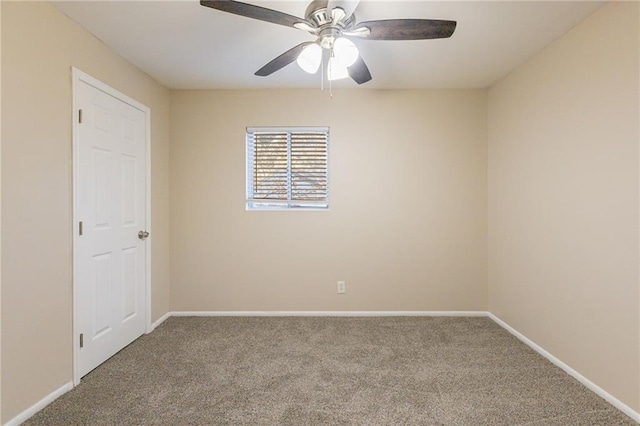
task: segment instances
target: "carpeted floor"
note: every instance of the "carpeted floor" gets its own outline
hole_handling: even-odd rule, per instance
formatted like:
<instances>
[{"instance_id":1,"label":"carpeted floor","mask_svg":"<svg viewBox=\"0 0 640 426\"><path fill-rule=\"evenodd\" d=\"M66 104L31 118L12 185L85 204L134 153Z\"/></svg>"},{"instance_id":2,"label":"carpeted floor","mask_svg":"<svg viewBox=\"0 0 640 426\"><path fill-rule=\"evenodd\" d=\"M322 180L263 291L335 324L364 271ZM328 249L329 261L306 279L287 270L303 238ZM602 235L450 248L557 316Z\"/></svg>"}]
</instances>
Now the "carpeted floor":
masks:
<instances>
[{"instance_id":1,"label":"carpeted floor","mask_svg":"<svg viewBox=\"0 0 640 426\"><path fill-rule=\"evenodd\" d=\"M413 317L343 318L268 317L234 318L189 318L169 318L152 333L142 337L82 379L82 383L27 421L26 425L509 425L635 425L633 421L526 346L488 318Z\"/></svg>"}]
</instances>

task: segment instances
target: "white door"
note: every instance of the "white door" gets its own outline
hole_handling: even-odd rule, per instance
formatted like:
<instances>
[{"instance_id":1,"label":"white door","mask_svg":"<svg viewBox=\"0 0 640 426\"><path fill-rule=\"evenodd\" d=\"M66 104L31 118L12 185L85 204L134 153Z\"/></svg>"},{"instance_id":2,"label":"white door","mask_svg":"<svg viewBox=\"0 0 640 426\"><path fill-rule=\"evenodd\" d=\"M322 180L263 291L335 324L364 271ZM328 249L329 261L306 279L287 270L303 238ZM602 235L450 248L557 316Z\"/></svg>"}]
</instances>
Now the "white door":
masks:
<instances>
[{"instance_id":1,"label":"white door","mask_svg":"<svg viewBox=\"0 0 640 426\"><path fill-rule=\"evenodd\" d=\"M76 182L76 223L74 252L75 266L75 329L78 335L74 340L78 346L76 363L78 378L85 375L145 332L146 326L146 252L149 241L138 232L146 232L146 193L148 189L146 167L146 112L79 79L75 87L77 112L75 176Z\"/></svg>"}]
</instances>

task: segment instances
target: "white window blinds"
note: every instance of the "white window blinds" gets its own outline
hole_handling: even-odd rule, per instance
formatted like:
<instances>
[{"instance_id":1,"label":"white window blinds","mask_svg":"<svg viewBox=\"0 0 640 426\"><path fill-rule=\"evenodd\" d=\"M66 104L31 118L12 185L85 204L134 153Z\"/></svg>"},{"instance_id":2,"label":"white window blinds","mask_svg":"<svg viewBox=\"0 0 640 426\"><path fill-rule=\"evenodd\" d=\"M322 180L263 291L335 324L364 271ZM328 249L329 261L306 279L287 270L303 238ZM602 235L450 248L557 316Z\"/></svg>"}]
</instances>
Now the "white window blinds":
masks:
<instances>
[{"instance_id":1,"label":"white window blinds","mask_svg":"<svg viewBox=\"0 0 640 426\"><path fill-rule=\"evenodd\" d=\"M291 209L328 208L328 150L329 128L247 128L247 209Z\"/></svg>"}]
</instances>

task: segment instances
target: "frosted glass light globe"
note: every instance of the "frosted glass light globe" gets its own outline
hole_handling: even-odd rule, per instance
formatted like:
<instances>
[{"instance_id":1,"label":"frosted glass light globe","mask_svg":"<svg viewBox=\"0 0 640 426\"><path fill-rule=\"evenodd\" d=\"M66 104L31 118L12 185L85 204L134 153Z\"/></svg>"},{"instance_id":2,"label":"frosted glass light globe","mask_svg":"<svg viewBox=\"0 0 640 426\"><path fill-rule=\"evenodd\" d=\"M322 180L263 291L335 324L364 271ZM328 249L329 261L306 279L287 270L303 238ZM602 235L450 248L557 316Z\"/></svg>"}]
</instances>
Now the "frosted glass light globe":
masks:
<instances>
[{"instance_id":1,"label":"frosted glass light globe","mask_svg":"<svg viewBox=\"0 0 640 426\"><path fill-rule=\"evenodd\" d=\"M349 76L347 68L339 63L336 57L331 57L329 60L327 73L328 75L328 80L332 81L346 78Z\"/></svg>"},{"instance_id":2,"label":"frosted glass light globe","mask_svg":"<svg viewBox=\"0 0 640 426\"><path fill-rule=\"evenodd\" d=\"M335 40L333 48L334 55L339 64L344 67L348 67L354 64L358 58L359 54L358 50L354 43L350 40L343 37L341 37Z\"/></svg>"},{"instance_id":3,"label":"frosted glass light globe","mask_svg":"<svg viewBox=\"0 0 640 426\"><path fill-rule=\"evenodd\" d=\"M322 56L322 49L319 45L314 43L307 46L302 50L297 59L297 64L306 72L311 74L315 74L318 70L321 62Z\"/></svg>"}]
</instances>

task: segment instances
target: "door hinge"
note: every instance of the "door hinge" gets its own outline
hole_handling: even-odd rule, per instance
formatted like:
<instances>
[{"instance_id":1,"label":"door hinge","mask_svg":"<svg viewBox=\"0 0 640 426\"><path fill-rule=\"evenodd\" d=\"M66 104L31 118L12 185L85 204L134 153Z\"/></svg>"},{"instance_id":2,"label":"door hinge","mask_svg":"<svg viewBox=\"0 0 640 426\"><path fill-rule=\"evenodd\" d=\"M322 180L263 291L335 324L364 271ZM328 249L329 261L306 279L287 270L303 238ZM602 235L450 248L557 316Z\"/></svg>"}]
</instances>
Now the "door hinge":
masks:
<instances>
[{"instance_id":1,"label":"door hinge","mask_svg":"<svg viewBox=\"0 0 640 426\"><path fill-rule=\"evenodd\" d=\"M81 333L79 337L79 342L80 348L83 348L84 344L83 333Z\"/></svg>"},{"instance_id":2,"label":"door hinge","mask_svg":"<svg viewBox=\"0 0 640 426\"><path fill-rule=\"evenodd\" d=\"M82 123L83 121L83 110L81 109L79 109L78 116L79 123Z\"/></svg>"},{"instance_id":3,"label":"door hinge","mask_svg":"<svg viewBox=\"0 0 640 426\"><path fill-rule=\"evenodd\" d=\"M79 224L79 235L82 236L83 234L83 221L80 221Z\"/></svg>"}]
</instances>

